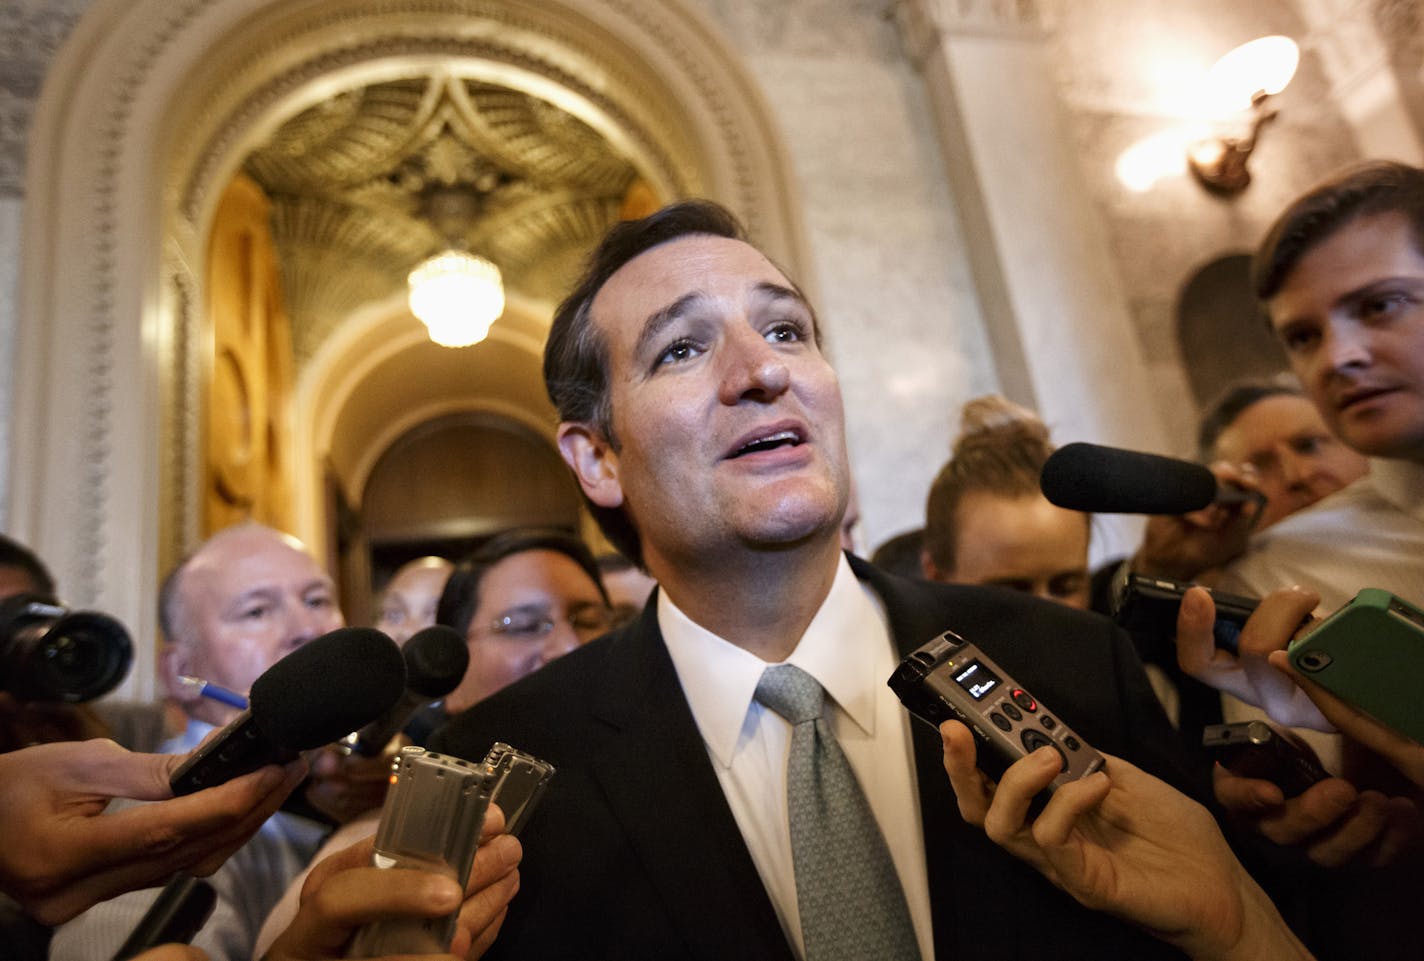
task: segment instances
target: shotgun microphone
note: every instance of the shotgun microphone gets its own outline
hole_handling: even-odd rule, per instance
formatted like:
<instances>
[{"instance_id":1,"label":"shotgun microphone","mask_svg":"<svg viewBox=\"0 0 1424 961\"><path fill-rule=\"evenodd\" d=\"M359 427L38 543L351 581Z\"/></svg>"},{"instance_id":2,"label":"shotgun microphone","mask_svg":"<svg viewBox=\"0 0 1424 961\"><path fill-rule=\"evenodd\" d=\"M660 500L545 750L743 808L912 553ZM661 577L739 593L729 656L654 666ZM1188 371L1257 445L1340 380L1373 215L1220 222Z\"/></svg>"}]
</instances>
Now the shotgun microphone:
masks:
<instances>
[{"instance_id":1,"label":"shotgun microphone","mask_svg":"<svg viewBox=\"0 0 1424 961\"><path fill-rule=\"evenodd\" d=\"M1252 503L1263 505L1266 498L1259 493L1219 485L1211 471L1198 463L1152 454L1080 442L1063 445L1045 461L1039 484L1045 497L1053 504L1068 509L1094 513L1181 515L1215 504L1226 505Z\"/></svg>"}]
</instances>

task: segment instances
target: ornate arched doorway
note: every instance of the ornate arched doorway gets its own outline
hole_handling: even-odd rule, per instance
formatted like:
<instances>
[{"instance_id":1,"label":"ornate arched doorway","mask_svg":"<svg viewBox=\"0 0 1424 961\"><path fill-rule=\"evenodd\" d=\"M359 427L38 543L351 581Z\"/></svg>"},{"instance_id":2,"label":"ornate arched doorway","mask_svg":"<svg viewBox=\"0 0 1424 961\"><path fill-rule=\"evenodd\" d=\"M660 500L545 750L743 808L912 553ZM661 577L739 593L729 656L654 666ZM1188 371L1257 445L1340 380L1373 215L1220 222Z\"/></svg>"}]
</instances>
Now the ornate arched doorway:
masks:
<instances>
[{"instance_id":1,"label":"ornate arched doorway","mask_svg":"<svg viewBox=\"0 0 1424 961\"><path fill-rule=\"evenodd\" d=\"M658 197L709 195L738 211L762 246L795 271L804 261L796 220L796 192L765 107L738 62L707 23L674 0L572 0L468 2L457 0L98 0L57 57L35 118L27 191L15 412L17 429L10 514L16 532L51 561L74 602L99 606L124 619L141 639L156 636L153 602L160 573L199 538L204 400L213 349L205 312L207 247L219 198L249 157L284 124L341 93L443 72L463 82L514 91L573 118L611 145ZM296 374L292 462L297 532L320 550L324 539L323 465L363 380L352 375L418 347L419 332L399 323L399 301L388 298L346 310ZM513 299L511 325L492 342L536 358L550 301L537 294ZM143 645L127 694L152 693L151 645ZM351 465L370 464L380 451L360 444L348 455ZM533 401L508 412L538 421ZM425 415L449 413L427 397Z\"/></svg>"}]
</instances>

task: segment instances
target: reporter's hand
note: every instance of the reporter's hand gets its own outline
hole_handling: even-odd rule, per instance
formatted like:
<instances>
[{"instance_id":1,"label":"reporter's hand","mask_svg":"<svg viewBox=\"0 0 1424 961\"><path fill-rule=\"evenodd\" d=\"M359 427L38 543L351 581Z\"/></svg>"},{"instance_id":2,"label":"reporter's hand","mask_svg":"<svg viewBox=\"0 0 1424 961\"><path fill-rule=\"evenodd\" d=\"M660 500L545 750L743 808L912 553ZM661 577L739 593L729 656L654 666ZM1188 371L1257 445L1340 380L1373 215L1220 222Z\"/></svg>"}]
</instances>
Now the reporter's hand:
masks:
<instances>
[{"instance_id":1,"label":"reporter's hand","mask_svg":"<svg viewBox=\"0 0 1424 961\"><path fill-rule=\"evenodd\" d=\"M1268 781L1237 776L1219 765L1214 769L1214 792L1223 809L1277 845L1296 848L1312 862L1323 867L1363 866L1378 867L1394 864L1418 849L1424 828L1418 807L1411 799L1391 797L1374 790L1361 791L1342 778L1331 778L1318 782L1296 797L1286 798L1279 787Z\"/></svg>"},{"instance_id":2,"label":"reporter's hand","mask_svg":"<svg viewBox=\"0 0 1424 961\"><path fill-rule=\"evenodd\" d=\"M1272 592L1262 599L1241 630L1237 655L1216 647L1213 635L1215 607L1210 594L1202 588L1192 588L1184 596L1178 612L1176 643L1178 662L1184 672L1217 689L1263 709L1273 720L1288 726L1330 731L1332 727L1304 694L1267 661L1270 652L1284 649L1319 602L1317 594L1295 587Z\"/></svg>"},{"instance_id":3,"label":"reporter's hand","mask_svg":"<svg viewBox=\"0 0 1424 961\"><path fill-rule=\"evenodd\" d=\"M1201 961L1309 958L1265 895L1236 860L1207 810L1170 786L1118 758L1107 756L1105 770L1058 788L1034 822L1027 821L1030 803L1060 770L1060 758L1052 748L1043 748L1010 766L997 786L974 767L975 743L965 726L951 720L940 727L945 746L944 763L966 821L983 827L990 839L1040 871L1046 878L1090 909L1107 912L1138 926Z\"/></svg>"},{"instance_id":4,"label":"reporter's hand","mask_svg":"<svg viewBox=\"0 0 1424 961\"><path fill-rule=\"evenodd\" d=\"M96 903L129 890L149 886L182 869L200 875L211 874L261 826L303 776L306 765L271 766L195 794L173 799L168 780L188 756L133 753L106 739L41 745L0 755L0 823L6 826L6 843L0 847L0 887L38 921L51 925L62 923ZM157 802L104 813L114 797Z\"/></svg>"},{"instance_id":5,"label":"reporter's hand","mask_svg":"<svg viewBox=\"0 0 1424 961\"><path fill-rule=\"evenodd\" d=\"M1149 517L1145 526L1142 543L1130 562L1133 572L1193 582L1207 572L1223 566L1243 552L1261 512L1257 505L1250 503L1215 505L1183 515L1158 515ZM1260 489L1253 471L1219 461L1209 467L1220 485L1255 491Z\"/></svg>"},{"instance_id":6,"label":"reporter's hand","mask_svg":"<svg viewBox=\"0 0 1424 961\"><path fill-rule=\"evenodd\" d=\"M1337 697L1305 675L1296 671L1284 650L1269 654L1269 663L1296 684L1316 706L1328 722L1343 734L1387 761L1415 785L1424 790L1424 746L1397 732Z\"/></svg>"},{"instance_id":7,"label":"reporter's hand","mask_svg":"<svg viewBox=\"0 0 1424 961\"><path fill-rule=\"evenodd\" d=\"M363 840L318 862L304 883L297 915L264 956L264 961L323 961L343 957L355 930L372 921L394 916L439 917L459 908L460 912L450 954L432 957L473 959L481 956L493 942L520 881L517 868L522 851L516 838L503 834L503 816L491 805L466 887L463 893L453 880L428 871L371 867L374 839Z\"/></svg>"},{"instance_id":8,"label":"reporter's hand","mask_svg":"<svg viewBox=\"0 0 1424 961\"><path fill-rule=\"evenodd\" d=\"M380 807L383 803L390 783L390 776L394 757L409 740L398 734L380 755L369 757L358 754L346 754L329 745L310 756L311 776L305 788L305 799L315 808L338 824L345 824L362 814Z\"/></svg>"}]
</instances>

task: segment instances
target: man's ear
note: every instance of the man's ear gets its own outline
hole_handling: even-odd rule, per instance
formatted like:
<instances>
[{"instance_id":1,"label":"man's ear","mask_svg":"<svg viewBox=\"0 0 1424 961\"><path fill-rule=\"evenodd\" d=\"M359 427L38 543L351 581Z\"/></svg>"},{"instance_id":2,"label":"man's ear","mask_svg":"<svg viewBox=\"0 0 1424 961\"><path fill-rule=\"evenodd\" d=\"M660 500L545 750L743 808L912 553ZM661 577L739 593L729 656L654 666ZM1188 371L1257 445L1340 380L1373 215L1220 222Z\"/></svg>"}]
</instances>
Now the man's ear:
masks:
<instances>
[{"instance_id":1,"label":"man's ear","mask_svg":"<svg viewBox=\"0 0 1424 961\"><path fill-rule=\"evenodd\" d=\"M561 456L574 472L585 495L597 506L611 509L621 506L624 498L619 476L619 463L617 454L602 433L585 422L563 422L558 427L557 441Z\"/></svg>"},{"instance_id":2,"label":"man's ear","mask_svg":"<svg viewBox=\"0 0 1424 961\"><path fill-rule=\"evenodd\" d=\"M181 701L191 699L194 695L188 694L177 678L191 674L191 648L185 644L176 644L170 642L163 647L158 656L158 666L161 680L171 698Z\"/></svg>"},{"instance_id":3,"label":"man's ear","mask_svg":"<svg viewBox=\"0 0 1424 961\"><path fill-rule=\"evenodd\" d=\"M920 565L922 573L925 579L933 581L946 581L948 578L944 576L935 563L928 549L923 547L920 553Z\"/></svg>"}]
</instances>

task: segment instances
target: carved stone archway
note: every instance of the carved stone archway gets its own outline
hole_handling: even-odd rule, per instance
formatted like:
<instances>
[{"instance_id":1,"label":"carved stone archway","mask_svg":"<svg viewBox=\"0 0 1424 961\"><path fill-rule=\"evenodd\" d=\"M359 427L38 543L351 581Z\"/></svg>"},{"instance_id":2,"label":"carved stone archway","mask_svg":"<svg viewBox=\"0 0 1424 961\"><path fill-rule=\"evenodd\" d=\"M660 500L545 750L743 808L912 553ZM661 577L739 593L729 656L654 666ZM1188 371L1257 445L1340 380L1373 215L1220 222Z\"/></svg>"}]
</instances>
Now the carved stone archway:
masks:
<instances>
[{"instance_id":1,"label":"carved stone archway","mask_svg":"<svg viewBox=\"0 0 1424 961\"><path fill-rule=\"evenodd\" d=\"M47 557L73 603L99 606L124 620L140 640L138 662L122 693L143 698L152 694L153 609L159 574L195 541L198 401L207 334L200 315L205 240L216 200L252 144L286 118L342 88L395 75L415 60L455 62L472 76L525 89L567 110L619 145L663 196L698 194L718 199L742 215L757 243L795 272L806 261L799 235L795 185L767 110L748 74L706 20L672 0L96 0L53 63L32 128L23 229L15 418L10 513L14 533Z\"/></svg>"}]
</instances>

